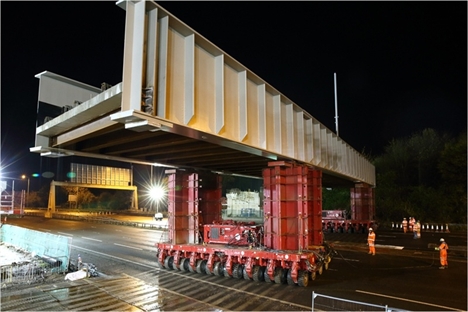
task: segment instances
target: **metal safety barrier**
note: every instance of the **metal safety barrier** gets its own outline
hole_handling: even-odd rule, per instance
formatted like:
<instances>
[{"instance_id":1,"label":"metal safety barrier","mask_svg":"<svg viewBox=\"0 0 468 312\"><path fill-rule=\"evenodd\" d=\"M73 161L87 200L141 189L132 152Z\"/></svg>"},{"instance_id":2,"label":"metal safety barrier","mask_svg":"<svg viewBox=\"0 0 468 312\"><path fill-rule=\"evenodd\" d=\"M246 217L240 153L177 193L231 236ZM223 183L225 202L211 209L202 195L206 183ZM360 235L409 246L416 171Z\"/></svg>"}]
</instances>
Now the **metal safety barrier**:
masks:
<instances>
[{"instance_id":1,"label":"metal safety barrier","mask_svg":"<svg viewBox=\"0 0 468 312\"><path fill-rule=\"evenodd\" d=\"M1 287L4 288L14 284L25 284L23 283L31 284L37 282L43 282L48 277L52 275L65 273L68 269L68 265L64 266L61 264L66 263L68 264L69 259L65 256L61 257L46 257L48 256L39 257L35 256L34 260L28 261L24 261L20 263L14 263L7 265L0 266L0 277Z\"/></svg>"},{"instance_id":2,"label":"metal safety barrier","mask_svg":"<svg viewBox=\"0 0 468 312\"><path fill-rule=\"evenodd\" d=\"M397 309L391 308L386 305L385 306L356 301L335 297L319 294L313 291L312 294L312 311L404 311Z\"/></svg>"}]
</instances>

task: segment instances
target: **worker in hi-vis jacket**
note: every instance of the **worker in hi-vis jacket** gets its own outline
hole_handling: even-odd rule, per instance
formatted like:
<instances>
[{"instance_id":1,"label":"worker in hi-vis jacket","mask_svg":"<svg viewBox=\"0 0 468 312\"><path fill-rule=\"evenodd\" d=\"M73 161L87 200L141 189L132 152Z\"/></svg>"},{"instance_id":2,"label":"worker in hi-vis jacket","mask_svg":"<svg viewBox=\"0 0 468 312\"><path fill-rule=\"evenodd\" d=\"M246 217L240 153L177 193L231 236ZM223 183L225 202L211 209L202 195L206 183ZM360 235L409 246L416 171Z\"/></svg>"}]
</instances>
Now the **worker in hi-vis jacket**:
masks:
<instances>
[{"instance_id":1,"label":"worker in hi-vis jacket","mask_svg":"<svg viewBox=\"0 0 468 312\"><path fill-rule=\"evenodd\" d=\"M374 233L372 228L369 228L368 240L369 250L369 254L375 255L375 237L376 237L375 233Z\"/></svg>"}]
</instances>

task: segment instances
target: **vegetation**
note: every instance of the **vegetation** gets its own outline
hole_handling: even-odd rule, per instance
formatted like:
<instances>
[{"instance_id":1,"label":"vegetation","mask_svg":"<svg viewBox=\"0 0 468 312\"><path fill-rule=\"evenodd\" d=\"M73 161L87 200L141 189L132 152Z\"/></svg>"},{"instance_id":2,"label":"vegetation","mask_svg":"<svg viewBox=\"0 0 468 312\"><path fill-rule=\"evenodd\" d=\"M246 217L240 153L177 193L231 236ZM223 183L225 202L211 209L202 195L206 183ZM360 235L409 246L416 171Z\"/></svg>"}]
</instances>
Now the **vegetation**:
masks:
<instances>
[{"instance_id":1,"label":"vegetation","mask_svg":"<svg viewBox=\"0 0 468 312\"><path fill-rule=\"evenodd\" d=\"M400 220L404 217L412 216L426 222L436 222L467 223L467 142L466 132L453 139L448 134L440 134L432 129L426 129L421 132L414 134L410 137L391 141L382 155L374 159L376 170L377 187L376 192L376 208L377 218L383 221Z\"/></svg>"},{"instance_id":2,"label":"vegetation","mask_svg":"<svg viewBox=\"0 0 468 312\"><path fill-rule=\"evenodd\" d=\"M406 138L392 140L386 147L383 154L374 158L368 156L375 166L377 187L375 200L377 219L382 222L400 220L404 217L412 216L425 222L442 222L466 224L467 220L467 139L466 132L454 138L446 134L440 134L432 129L427 129ZM350 189L335 189L331 190L323 189L323 210L350 210Z\"/></svg>"}]
</instances>

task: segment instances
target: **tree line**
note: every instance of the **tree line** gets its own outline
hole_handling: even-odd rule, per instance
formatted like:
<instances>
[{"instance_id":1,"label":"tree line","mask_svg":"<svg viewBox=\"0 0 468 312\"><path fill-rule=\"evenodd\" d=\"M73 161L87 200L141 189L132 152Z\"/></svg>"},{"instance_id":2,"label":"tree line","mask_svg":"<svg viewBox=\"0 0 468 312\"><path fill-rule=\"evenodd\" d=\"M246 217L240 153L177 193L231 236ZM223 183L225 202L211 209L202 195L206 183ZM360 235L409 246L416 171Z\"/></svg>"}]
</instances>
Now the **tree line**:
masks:
<instances>
[{"instance_id":1,"label":"tree line","mask_svg":"<svg viewBox=\"0 0 468 312\"><path fill-rule=\"evenodd\" d=\"M467 220L467 138L466 131L455 137L445 133L441 133L429 128L405 138L394 139L387 144L382 154L374 157L369 155L365 156L375 165L376 175L375 204L376 210L376 219L381 222L398 221L411 216L423 222L442 222L466 224ZM349 190L345 189L323 190L323 209L327 210L340 209L350 211Z\"/></svg>"}]
</instances>

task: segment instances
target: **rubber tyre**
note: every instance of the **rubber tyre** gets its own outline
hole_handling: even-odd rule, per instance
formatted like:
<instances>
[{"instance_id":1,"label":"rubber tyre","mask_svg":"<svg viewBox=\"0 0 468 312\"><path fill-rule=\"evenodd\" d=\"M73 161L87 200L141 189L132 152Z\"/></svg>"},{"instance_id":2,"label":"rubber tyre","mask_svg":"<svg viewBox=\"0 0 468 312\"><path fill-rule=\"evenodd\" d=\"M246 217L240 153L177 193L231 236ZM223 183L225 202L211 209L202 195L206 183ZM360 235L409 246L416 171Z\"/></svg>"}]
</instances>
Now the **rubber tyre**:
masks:
<instances>
[{"instance_id":1,"label":"rubber tyre","mask_svg":"<svg viewBox=\"0 0 468 312\"><path fill-rule=\"evenodd\" d=\"M190 259L188 258L183 258L180 263L179 267L182 272L189 272L189 265Z\"/></svg>"},{"instance_id":2,"label":"rubber tyre","mask_svg":"<svg viewBox=\"0 0 468 312\"><path fill-rule=\"evenodd\" d=\"M212 271L210 271L210 269L208 267L207 262L205 265L205 273L208 275L213 275L214 273L213 274L214 270L214 265L213 263Z\"/></svg>"},{"instance_id":3,"label":"rubber tyre","mask_svg":"<svg viewBox=\"0 0 468 312\"><path fill-rule=\"evenodd\" d=\"M250 280L252 279L248 276L245 266L242 271L243 276L244 280Z\"/></svg>"},{"instance_id":4,"label":"rubber tyre","mask_svg":"<svg viewBox=\"0 0 468 312\"><path fill-rule=\"evenodd\" d=\"M264 273L266 268L258 265L254 265L252 269L252 279L257 282L266 280L265 279Z\"/></svg>"},{"instance_id":5,"label":"rubber tyre","mask_svg":"<svg viewBox=\"0 0 468 312\"><path fill-rule=\"evenodd\" d=\"M273 280L272 280L268 274L268 271L266 267L265 266L264 274L264 278L265 282L269 283L273 283L275 281Z\"/></svg>"},{"instance_id":6,"label":"rubber tyre","mask_svg":"<svg viewBox=\"0 0 468 312\"><path fill-rule=\"evenodd\" d=\"M239 279L242 278L242 269L240 268L240 264L237 263L233 265L232 274L233 274L233 278Z\"/></svg>"},{"instance_id":7,"label":"rubber tyre","mask_svg":"<svg viewBox=\"0 0 468 312\"><path fill-rule=\"evenodd\" d=\"M311 272L310 274L310 278L312 281L316 279L316 272Z\"/></svg>"},{"instance_id":8,"label":"rubber tyre","mask_svg":"<svg viewBox=\"0 0 468 312\"><path fill-rule=\"evenodd\" d=\"M288 271L287 276L287 284L292 286L297 284L293 281L291 274L291 270L286 270Z\"/></svg>"},{"instance_id":9,"label":"rubber tyre","mask_svg":"<svg viewBox=\"0 0 468 312\"><path fill-rule=\"evenodd\" d=\"M318 271L316 272L320 275L324 274L323 273L323 265L324 264L320 265Z\"/></svg>"},{"instance_id":10,"label":"rubber tyre","mask_svg":"<svg viewBox=\"0 0 468 312\"><path fill-rule=\"evenodd\" d=\"M214 275L219 276L223 276L223 274L224 268L222 263L218 261L214 263L213 271Z\"/></svg>"},{"instance_id":11,"label":"rubber tyre","mask_svg":"<svg viewBox=\"0 0 468 312\"><path fill-rule=\"evenodd\" d=\"M175 260L172 264L172 268L177 271L180 271L180 264L182 263L182 259L184 258L179 258L179 265L176 265Z\"/></svg>"},{"instance_id":12,"label":"rubber tyre","mask_svg":"<svg viewBox=\"0 0 468 312\"><path fill-rule=\"evenodd\" d=\"M196 272L200 274L205 273L205 271L207 260L199 260L198 262L197 260Z\"/></svg>"},{"instance_id":13,"label":"rubber tyre","mask_svg":"<svg viewBox=\"0 0 468 312\"><path fill-rule=\"evenodd\" d=\"M283 269L281 268L276 268L274 274L274 280L276 284L283 284L287 282L286 278L285 277L285 273ZM286 273L287 275L287 272Z\"/></svg>"},{"instance_id":14,"label":"rubber tyre","mask_svg":"<svg viewBox=\"0 0 468 312\"><path fill-rule=\"evenodd\" d=\"M164 267L167 269L171 270L174 268L172 267L173 261L173 256L169 256L165 258L164 263Z\"/></svg>"},{"instance_id":15,"label":"rubber tyre","mask_svg":"<svg viewBox=\"0 0 468 312\"><path fill-rule=\"evenodd\" d=\"M309 282L309 272L305 270L298 270L298 286L303 287L307 287Z\"/></svg>"},{"instance_id":16,"label":"rubber tyre","mask_svg":"<svg viewBox=\"0 0 468 312\"><path fill-rule=\"evenodd\" d=\"M188 267L189 268L189 272L194 273L196 273L196 268L198 265L201 260L196 260L195 267L195 268L192 268L191 264L190 266L190 261Z\"/></svg>"},{"instance_id":17,"label":"rubber tyre","mask_svg":"<svg viewBox=\"0 0 468 312\"><path fill-rule=\"evenodd\" d=\"M226 278L230 278L232 277L225 268L225 267L224 265L223 274ZM231 270L232 274L234 271L234 270L232 267Z\"/></svg>"}]
</instances>

